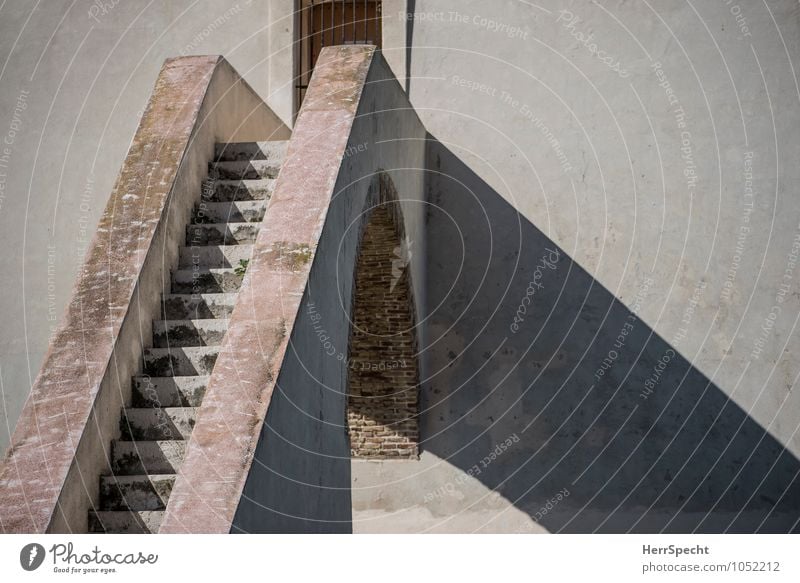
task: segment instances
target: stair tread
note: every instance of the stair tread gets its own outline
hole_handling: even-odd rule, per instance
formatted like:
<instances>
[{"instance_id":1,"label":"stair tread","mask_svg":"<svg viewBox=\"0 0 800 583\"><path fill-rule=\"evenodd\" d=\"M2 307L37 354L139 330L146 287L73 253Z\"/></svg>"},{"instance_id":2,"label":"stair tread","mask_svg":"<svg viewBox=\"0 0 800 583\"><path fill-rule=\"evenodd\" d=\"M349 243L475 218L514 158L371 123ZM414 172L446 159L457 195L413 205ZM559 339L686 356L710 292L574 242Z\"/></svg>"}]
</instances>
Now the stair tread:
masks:
<instances>
[{"instance_id":1,"label":"stair tread","mask_svg":"<svg viewBox=\"0 0 800 583\"><path fill-rule=\"evenodd\" d=\"M117 475L119 474L104 475L100 476L101 482L107 484L119 483L120 484L128 484L143 481L173 481L177 478L177 473L163 474L150 474L144 473L142 474L131 474ZM143 440L140 442L154 442L150 440ZM168 442L163 440L159 440L163 442Z\"/></svg>"},{"instance_id":2,"label":"stair tread","mask_svg":"<svg viewBox=\"0 0 800 583\"><path fill-rule=\"evenodd\" d=\"M178 274L198 272L203 273L228 273L235 272L237 268L235 267L215 267L199 266L196 268L188 268L178 269L172 272L174 274ZM231 292L219 292L222 293L233 293Z\"/></svg>"},{"instance_id":3,"label":"stair tread","mask_svg":"<svg viewBox=\"0 0 800 583\"><path fill-rule=\"evenodd\" d=\"M184 444L185 442L181 440L129 440L118 439L112 440L112 444L123 446L135 446L144 448L149 447L156 447L161 448L174 445ZM121 475L114 472L113 475ZM131 409L138 408L136 407L131 407ZM175 472L165 472L168 473L177 473Z\"/></svg>"},{"instance_id":4,"label":"stair tread","mask_svg":"<svg viewBox=\"0 0 800 583\"><path fill-rule=\"evenodd\" d=\"M215 185L232 186L244 186L252 188L259 187L259 186L268 187L273 186L276 181L276 178L258 178L248 179L226 178L218 178L214 180ZM230 202L228 201L208 201L211 202ZM244 199L247 200L263 200L261 199Z\"/></svg>"},{"instance_id":5,"label":"stair tread","mask_svg":"<svg viewBox=\"0 0 800 583\"><path fill-rule=\"evenodd\" d=\"M190 223L190 226L195 227L214 227L218 228L225 227L235 227L239 226L249 228L253 228L253 223L244 221L230 221L232 222L218 221L220 222L206 223Z\"/></svg>"},{"instance_id":6,"label":"stair tread","mask_svg":"<svg viewBox=\"0 0 800 583\"><path fill-rule=\"evenodd\" d=\"M255 209L260 210L265 209L268 205L268 201L264 199L257 199L255 200L225 201L205 201L201 203L204 207L215 210L226 209Z\"/></svg>"},{"instance_id":7,"label":"stair tread","mask_svg":"<svg viewBox=\"0 0 800 583\"><path fill-rule=\"evenodd\" d=\"M188 318L176 319L166 319L154 320L153 324L162 327L189 326L214 328L215 329L227 329L229 319L221 318Z\"/></svg>"},{"instance_id":8,"label":"stair tread","mask_svg":"<svg viewBox=\"0 0 800 583\"><path fill-rule=\"evenodd\" d=\"M197 268L183 268L177 269L172 272L174 274L187 272L190 273L194 271L197 272L197 271L211 273L226 273L233 272L238 268L233 266L229 267L219 267L201 266L197 266ZM234 293L232 292L213 292L216 293ZM172 291L173 295L176 293Z\"/></svg>"},{"instance_id":9,"label":"stair tread","mask_svg":"<svg viewBox=\"0 0 800 583\"><path fill-rule=\"evenodd\" d=\"M208 381L210 375L182 375L166 377L152 376L150 375L138 374L133 376L133 380L148 379L156 383L162 382L169 383L178 384L182 382Z\"/></svg>"},{"instance_id":10,"label":"stair tread","mask_svg":"<svg viewBox=\"0 0 800 583\"><path fill-rule=\"evenodd\" d=\"M161 348L157 347L147 348L144 349L145 355L149 354L159 355L171 352L177 354L187 354L198 353L217 352L220 347L194 346L188 346L186 347L179 347ZM195 375L176 375L179 376L197 376Z\"/></svg>"},{"instance_id":11,"label":"stair tread","mask_svg":"<svg viewBox=\"0 0 800 583\"><path fill-rule=\"evenodd\" d=\"M255 211L262 212L266 210L269 202L265 199L256 199L254 200L213 201L204 201L195 207L196 211L211 211L217 215L226 217L239 215L244 211ZM234 220L232 222L252 222L244 220ZM219 222L231 222L230 219L225 219Z\"/></svg>"},{"instance_id":12,"label":"stair tread","mask_svg":"<svg viewBox=\"0 0 800 583\"><path fill-rule=\"evenodd\" d=\"M253 243L243 243L241 244L222 244L200 245L184 245L180 247L180 250L202 250L213 250L219 252L223 252L227 251L231 252L236 251L252 251Z\"/></svg>"},{"instance_id":13,"label":"stair tread","mask_svg":"<svg viewBox=\"0 0 800 583\"><path fill-rule=\"evenodd\" d=\"M157 533L164 515L164 510L152 511L135 511L127 510L113 511L89 510L89 532L102 533Z\"/></svg>"},{"instance_id":14,"label":"stair tread","mask_svg":"<svg viewBox=\"0 0 800 583\"><path fill-rule=\"evenodd\" d=\"M197 407L183 406L163 407L158 408L146 407L125 407L124 410L126 415L141 413L142 414L151 415L158 414L156 412L160 412L170 417L189 416L196 413ZM163 440L153 439L148 441L165 441Z\"/></svg>"},{"instance_id":15,"label":"stair tread","mask_svg":"<svg viewBox=\"0 0 800 583\"><path fill-rule=\"evenodd\" d=\"M221 292L217 293L206 293L202 294L180 293L172 293L164 294L161 301L166 301L173 299L189 300L194 299L215 300L219 301L224 300L235 300L238 294L235 292Z\"/></svg>"},{"instance_id":16,"label":"stair tread","mask_svg":"<svg viewBox=\"0 0 800 583\"><path fill-rule=\"evenodd\" d=\"M211 168L242 168L249 167L272 168L280 168L281 162L277 160L253 158L254 159L224 160L213 161L209 164Z\"/></svg>"},{"instance_id":17,"label":"stair tread","mask_svg":"<svg viewBox=\"0 0 800 583\"><path fill-rule=\"evenodd\" d=\"M139 407L125 407L124 409L126 413L142 411L149 414L154 411L162 411L169 415L187 414L196 411L197 407L180 406L178 407L163 407L159 408ZM159 440L148 440L151 441L161 441Z\"/></svg>"}]
</instances>

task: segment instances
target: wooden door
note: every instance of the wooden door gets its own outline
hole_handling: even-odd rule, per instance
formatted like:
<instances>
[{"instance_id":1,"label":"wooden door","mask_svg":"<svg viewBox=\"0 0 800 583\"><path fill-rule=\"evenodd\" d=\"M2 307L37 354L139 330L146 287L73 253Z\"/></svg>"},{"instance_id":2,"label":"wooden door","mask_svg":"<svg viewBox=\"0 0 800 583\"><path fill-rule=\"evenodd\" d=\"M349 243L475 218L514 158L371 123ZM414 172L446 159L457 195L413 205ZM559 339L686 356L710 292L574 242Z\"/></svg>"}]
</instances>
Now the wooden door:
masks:
<instances>
[{"instance_id":1,"label":"wooden door","mask_svg":"<svg viewBox=\"0 0 800 583\"><path fill-rule=\"evenodd\" d=\"M310 0L304 3L297 28L300 35L298 62L298 71L296 76L297 106L298 111L303 98L315 64L323 47L347 44L373 44L380 48L382 43L381 2L370 0L340 0L318 1Z\"/></svg>"}]
</instances>

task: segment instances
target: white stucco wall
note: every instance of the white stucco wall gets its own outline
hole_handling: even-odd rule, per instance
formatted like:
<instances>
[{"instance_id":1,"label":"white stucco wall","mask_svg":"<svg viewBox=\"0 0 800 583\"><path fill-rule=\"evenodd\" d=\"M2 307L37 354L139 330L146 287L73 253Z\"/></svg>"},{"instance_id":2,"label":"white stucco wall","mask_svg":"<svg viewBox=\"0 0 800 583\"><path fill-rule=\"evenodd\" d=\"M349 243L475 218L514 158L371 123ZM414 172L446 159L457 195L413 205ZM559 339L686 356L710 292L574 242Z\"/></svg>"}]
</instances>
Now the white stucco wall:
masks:
<instances>
[{"instance_id":1,"label":"white stucco wall","mask_svg":"<svg viewBox=\"0 0 800 583\"><path fill-rule=\"evenodd\" d=\"M364 498L374 529L390 529L406 517L428 515L427 522L407 520L408 528L435 527L457 512L459 529L577 529L614 528L625 531L647 514L649 528L696 527L707 509L721 503L713 518L719 530L740 520L738 509L759 517L784 513L797 505L798 409L798 279L793 245L800 229L800 201L796 196L800 94L796 75L800 36L797 3L676 0L614 4L547 0L394 0L385 2L384 53L399 79L407 75L410 100L435 140L429 150L431 208L428 221L429 372L423 396L428 404L426 474L416 483L428 485L390 499L379 488L394 481L377 472L376 503ZM38 4L27 0L5 4L0 13L1 140L15 127L0 208L2 254L0 363L7 422L0 434L3 446L46 347L50 314L61 314L81 252L81 229L94 227L163 58L178 53L223 12L216 2L119 3L96 23L87 14L92 2ZM220 52L286 120L291 114L290 23L277 17L288 13L288 2L245 4L192 49L196 53ZM509 328L543 253L556 244L563 259L515 334ZM474 482L457 480L501 441L531 424L524 437ZM699 487L705 474L719 483L736 476L755 476L735 493ZM595 377L627 321L635 328L599 382ZM529 519L565 487L573 493L532 527ZM446 484L463 485L454 498L434 493ZM52 294L48 290L48 250L55 267ZM677 356L661 370L655 368L670 348ZM416 14L410 21L399 18L403 3ZM22 90L27 108L12 118ZM498 507L522 520L503 523ZM649 379L654 392L639 396ZM513 487L504 479L518 469ZM88 211L79 205L87 190Z\"/></svg>"},{"instance_id":2,"label":"white stucco wall","mask_svg":"<svg viewBox=\"0 0 800 583\"><path fill-rule=\"evenodd\" d=\"M222 3L209 0L158 2L138 1L50 0L43 2L22 0L3 4L0 13L0 151L0 245L5 250L0 257L0 323L0 376L3 400L0 409L0 450L4 451L24 401L43 358L49 336L68 299L78 267L112 187L164 59L183 54L223 54L285 121L291 121L291 89L282 81L270 78L270 67L278 67L290 52L284 36L291 38L290 18L272 18L271 13L292 0L266 3L243 0ZM278 42L284 50L272 49Z\"/></svg>"},{"instance_id":3,"label":"white stucco wall","mask_svg":"<svg viewBox=\"0 0 800 583\"><path fill-rule=\"evenodd\" d=\"M416 0L411 24L410 99L433 137L429 224L429 379L422 389L428 405L423 426L423 460L418 468L394 465L352 470L365 488L355 500L354 530L554 531L559 530L738 530L791 528L798 506L798 341L800 200L796 196L800 98L796 76L800 30L796 2L675 1L623 3ZM538 280L536 265L555 244L561 249L559 265ZM544 284L530 300L516 332L510 326L532 280ZM502 441L515 434L522 438L484 469L479 463ZM541 510L566 487L571 493L550 510ZM396 68L407 61L387 47L387 58ZM520 507L537 525L520 518Z\"/></svg>"}]
</instances>

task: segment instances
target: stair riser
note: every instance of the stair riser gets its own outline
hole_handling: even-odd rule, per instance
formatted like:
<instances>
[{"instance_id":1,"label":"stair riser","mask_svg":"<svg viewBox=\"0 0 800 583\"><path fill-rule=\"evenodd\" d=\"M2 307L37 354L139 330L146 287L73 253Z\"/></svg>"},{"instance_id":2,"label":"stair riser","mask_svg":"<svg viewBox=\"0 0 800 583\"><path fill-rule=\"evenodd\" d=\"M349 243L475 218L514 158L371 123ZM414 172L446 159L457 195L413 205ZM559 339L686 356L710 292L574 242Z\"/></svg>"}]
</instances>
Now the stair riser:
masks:
<instances>
[{"instance_id":1,"label":"stair riser","mask_svg":"<svg viewBox=\"0 0 800 583\"><path fill-rule=\"evenodd\" d=\"M195 410L188 408L171 410L167 409L151 408L153 409L127 409L120 423L121 441L143 440L148 441L171 440L188 440L195 423Z\"/></svg>"},{"instance_id":2,"label":"stair riser","mask_svg":"<svg viewBox=\"0 0 800 583\"><path fill-rule=\"evenodd\" d=\"M179 376L210 375L219 351L219 347L198 347L196 348L172 348L168 349L162 348L145 349L144 361L146 374L152 376Z\"/></svg>"},{"instance_id":3,"label":"stair riser","mask_svg":"<svg viewBox=\"0 0 800 583\"><path fill-rule=\"evenodd\" d=\"M279 173L280 167L278 163L267 160L256 160L250 161L245 160L241 161L236 161L213 163L210 165L209 174L220 180L244 180L275 179Z\"/></svg>"},{"instance_id":4,"label":"stair riser","mask_svg":"<svg viewBox=\"0 0 800 583\"><path fill-rule=\"evenodd\" d=\"M186 441L115 441L112 445L112 473L119 476L126 475L157 474L176 474L185 459Z\"/></svg>"},{"instance_id":5,"label":"stair riser","mask_svg":"<svg viewBox=\"0 0 800 583\"><path fill-rule=\"evenodd\" d=\"M174 475L169 477L154 475L148 476L101 476L100 491L100 503L102 508L107 511L122 510L147 511L164 510L175 481Z\"/></svg>"},{"instance_id":6,"label":"stair riser","mask_svg":"<svg viewBox=\"0 0 800 583\"><path fill-rule=\"evenodd\" d=\"M265 214L267 204L266 200L252 201L216 202L202 202L195 210L193 217L193 223L214 223L237 222L258 222L262 221Z\"/></svg>"},{"instance_id":7,"label":"stair riser","mask_svg":"<svg viewBox=\"0 0 800 583\"><path fill-rule=\"evenodd\" d=\"M156 321L153 325L153 336L154 346L163 348L174 347L209 346L213 346L221 344L227 329L227 321L195 321L187 320L185 321Z\"/></svg>"},{"instance_id":8,"label":"stair riser","mask_svg":"<svg viewBox=\"0 0 800 583\"><path fill-rule=\"evenodd\" d=\"M163 377L159 378L145 377L133 377L132 406L136 408L149 407L196 407L200 405L205 392L208 380L208 376L192 376L188 377Z\"/></svg>"},{"instance_id":9,"label":"stair riser","mask_svg":"<svg viewBox=\"0 0 800 583\"><path fill-rule=\"evenodd\" d=\"M171 295L166 296L162 304L163 319L195 319L216 318L225 319L229 318L232 312L236 297L234 293L221 294Z\"/></svg>"},{"instance_id":10,"label":"stair riser","mask_svg":"<svg viewBox=\"0 0 800 583\"><path fill-rule=\"evenodd\" d=\"M207 202L257 201L265 201L269 199L274 189L275 181L271 179L257 181L253 180L242 182L238 180L222 181L215 181L209 196L204 196L203 200Z\"/></svg>"},{"instance_id":11,"label":"stair riser","mask_svg":"<svg viewBox=\"0 0 800 583\"><path fill-rule=\"evenodd\" d=\"M234 143L232 144L217 144L215 151L215 161L259 160L268 160L273 163L280 165L284 159L286 154L288 141L268 141L266 142Z\"/></svg>"},{"instance_id":12,"label":"stair riser","mask_svg":"<svg viewBox=\"0 0 800 583\"><path fill-rule=\"evenodd\" d=\"M179 259L179 269L189 269L194 266L198 266L208 268L235 268L239 266L241 261L249 261L252 253L252 245L241 245L181 247Z\"/></svg>"},{"instance_id":13,"label":"stair riser","mask_svg":"<svg viewBox=\"0 0 800 583\"><path fill-rule=\"evenodd\" d=\"M251 244L255 241L260 225L257 223L237 223L221 224L196 224L188 225L186 229L186 246L223 245Z\"/></svg>"},{"instance_id":14,"label":"stair riser","mask_svg":"<svg viewBox=\"0 0 800 583\"><path fill-rule=\"evenodd\" d=\"M237 273L232 269L228 271L210 272L184 270L173 273L172 286L172 293L223 293L236 292L240 289L244 276L243 272Z\"/></svg>"},{"instance_id":15,"label":"stair riser","mask_svg":"<svg viewBox=\"0 0 800 583\"><path fill-rule=\"evenodd\" d=\"M192 218L192 223L258 223L262 221L267 210L267 200L239 200L231 202L202 202L195 209Z\"/></svg>"}]
</instances>

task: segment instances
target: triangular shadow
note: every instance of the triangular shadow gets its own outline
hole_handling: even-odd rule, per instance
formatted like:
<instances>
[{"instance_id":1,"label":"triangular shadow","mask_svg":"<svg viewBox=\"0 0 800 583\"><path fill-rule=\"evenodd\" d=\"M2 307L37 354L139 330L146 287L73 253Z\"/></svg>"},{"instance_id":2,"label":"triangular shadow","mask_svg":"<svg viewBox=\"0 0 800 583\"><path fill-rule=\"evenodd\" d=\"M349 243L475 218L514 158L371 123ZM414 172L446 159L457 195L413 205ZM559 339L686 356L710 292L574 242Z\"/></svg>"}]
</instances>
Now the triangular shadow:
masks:
<instances>
[{"instance_id":1,"label":"triangular shadow","mask_svg":"<svg viewBox=\"0 0 800 583\"><path fill-rule=\"evenodd\" d=\"M421 388L421 447L467 472L511 435L521 438L474 475L552 532L797 532L800 515L800 462L711 381L515 209L438 140L428 136L429 196L427 266L429 321L424 375L431 375ZM515 331L511 327L526 294L530 297ZM607 370L597 378L605 358ZM618 340L623 329L627 331L621 346ZM546 256L555 269L541 263ZM651 393L644 387L650 378Z\"/></svg>"}]
</instances>

